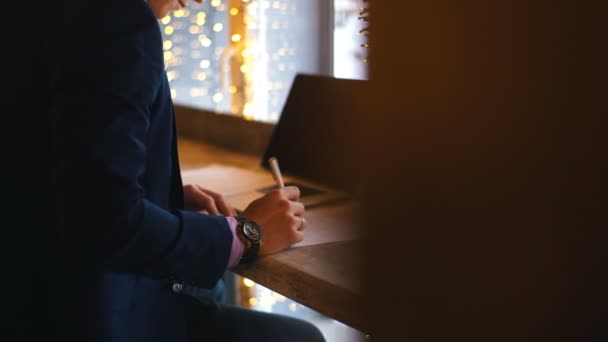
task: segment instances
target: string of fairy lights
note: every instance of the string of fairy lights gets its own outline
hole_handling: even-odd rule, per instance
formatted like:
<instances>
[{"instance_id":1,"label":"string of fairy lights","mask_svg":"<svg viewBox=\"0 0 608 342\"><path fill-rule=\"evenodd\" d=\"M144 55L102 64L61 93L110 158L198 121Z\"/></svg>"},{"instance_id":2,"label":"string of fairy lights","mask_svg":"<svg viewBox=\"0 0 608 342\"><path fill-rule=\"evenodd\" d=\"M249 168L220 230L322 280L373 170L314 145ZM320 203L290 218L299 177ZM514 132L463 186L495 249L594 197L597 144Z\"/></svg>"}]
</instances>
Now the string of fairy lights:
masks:
<instances>
[{"instance_id":1,"label":"string of fairy lights","mask_svg":"<svg viewBox=\"0 0 608 342\"><path fill-rule=\"evenodd\" d=\"M181 103L211 109L218 113L231 113L251 120L274 121L278 118L285 96L297 67L295 33L289 21L296 15L296 3L288 0L212 0L202 4L192 3L189 7L174 12L161 20L165 63L168 77L171 84L172 97Z\"/></svg>"}]
</instances>

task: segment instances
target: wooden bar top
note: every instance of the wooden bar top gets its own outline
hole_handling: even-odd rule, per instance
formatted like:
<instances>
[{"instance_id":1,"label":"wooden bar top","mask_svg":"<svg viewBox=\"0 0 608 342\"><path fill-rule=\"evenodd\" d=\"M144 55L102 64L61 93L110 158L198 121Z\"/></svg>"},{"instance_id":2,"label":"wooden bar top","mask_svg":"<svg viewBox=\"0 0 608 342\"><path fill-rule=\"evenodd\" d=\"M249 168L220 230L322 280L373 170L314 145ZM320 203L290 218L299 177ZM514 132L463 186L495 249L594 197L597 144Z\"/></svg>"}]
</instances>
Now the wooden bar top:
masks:
<instances>
[{"instance_id":1,"label":"wooden bar top","mask_svg":"<svg viewBox=\"0 0 608 342\"><path fill-rule=\"evenodd\" d=\"M336 242L293 248L271 255L259 258L251 264L239 266L234 272L297 302L363 332L369 331L363 307L363 292L360 286L360 266L359 253L363 243L357 240ZM196 168L215 163L242 167L252 169L259 168L260 160L258 156L244 154L180 138L178 145L182 170ZM332 207L321 211L307 210L307 217L318 215L328 215ZM338 218L332 218L333 223Z\"/></svg>"}]
</instances>

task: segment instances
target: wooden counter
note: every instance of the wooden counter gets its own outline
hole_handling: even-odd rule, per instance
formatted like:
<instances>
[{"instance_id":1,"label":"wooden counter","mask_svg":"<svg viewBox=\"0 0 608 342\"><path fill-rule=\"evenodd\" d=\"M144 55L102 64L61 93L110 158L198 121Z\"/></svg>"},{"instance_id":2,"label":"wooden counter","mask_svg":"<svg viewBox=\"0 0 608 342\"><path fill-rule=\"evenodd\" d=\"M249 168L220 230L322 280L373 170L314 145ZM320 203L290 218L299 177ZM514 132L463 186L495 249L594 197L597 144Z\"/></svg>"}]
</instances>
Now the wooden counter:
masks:
<instances>
[{"instance_id":1,"label":"wooden counter","mask_svg":"<svg viewBox=\"0 0 608 342\"><path fill-rule=\"evenodd\" d=\"M251 264L238 267L234 272L295 301L363 332L369 331L365 317L365 311L362 307L364 293L360 287L360 263L358 257L362 243L358 241L344 241L294 248L260 258ZM200 167L214 163L218 163L252 169L259 168L259 157L240 153L180 138L179 146L180 160L182 170ZM313 219L317 216L345 212L337 204L335 208L307 209L306 216ZM332 220L323 220L329 222L339 222L341 217L332 217Z\"/></svg>"}]
</instances>

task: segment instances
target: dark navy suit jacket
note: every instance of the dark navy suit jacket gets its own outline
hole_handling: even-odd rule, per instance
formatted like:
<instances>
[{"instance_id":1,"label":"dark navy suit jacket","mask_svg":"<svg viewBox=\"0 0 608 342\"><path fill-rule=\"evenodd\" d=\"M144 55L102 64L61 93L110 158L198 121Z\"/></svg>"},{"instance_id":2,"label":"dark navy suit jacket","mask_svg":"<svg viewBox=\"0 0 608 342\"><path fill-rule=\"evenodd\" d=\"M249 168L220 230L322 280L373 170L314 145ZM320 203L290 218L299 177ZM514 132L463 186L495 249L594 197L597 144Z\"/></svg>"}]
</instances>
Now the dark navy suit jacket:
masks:
<instances>
[{"instance_id":1,"label":"dark navy suit jacket","mask_svg":"<svg viewBox=\"0 0 608 342\"><path fill-rule=\"evenodd\" d=\"M84 5L63 23L59 36L54 36L32 68L32 76L38 80L35 86L28 85L31 104L19 104L26 112L28 129L22 129L16 147L23 158L22 171L11 175L15 182L25 185L14 191L18 221L14 227L18 234L12 241L16 241L12 274L17 281L4 283L15 296L6 306L15 319L15 330L24 335L37 330L45 335L45 340L114 341L187 341L188 308L195 299L172 291L174 281L209 288L215 285L226 269L233 238L225 218L184 211L172 102L164 65L162 39L158 22L144 0L108 0Z\"/></svg>"}]
</instances>

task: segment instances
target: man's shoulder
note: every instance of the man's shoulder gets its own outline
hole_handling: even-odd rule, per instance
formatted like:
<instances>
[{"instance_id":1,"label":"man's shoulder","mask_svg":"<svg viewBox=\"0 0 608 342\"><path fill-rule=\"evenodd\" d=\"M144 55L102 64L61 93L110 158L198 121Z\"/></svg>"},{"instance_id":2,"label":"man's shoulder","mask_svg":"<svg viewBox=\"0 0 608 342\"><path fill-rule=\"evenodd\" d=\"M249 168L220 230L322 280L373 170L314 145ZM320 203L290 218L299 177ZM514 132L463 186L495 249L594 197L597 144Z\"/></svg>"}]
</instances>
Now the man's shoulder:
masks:
<instances>
[{"instance_id":1,"label":"man's shoulder","mask_svg":"<svg viewBox=\"0 0 608 342\"><path fill-rule=\"evenodd\" d=\"M148 56L162 60L162 36L158 21L148 4L143 0L107 0L103 1L86 2L65 12L61 30L53 33L49 46L54 52L50 56L64 56L68 59L78 58L84 60L83 55L91 60L98 60L116 55L124 54L126 50L136 49L140 51L145 51Z\"/></svg>"},{"instance_id":2,"label":"man's shoulder","mask_svg":"<svg viewBox=\"0 0 608 342\"><path fill-rule=\"evenodd\" d=\"M74 11L78 13L64 29L62 34L54 34L47 53L52 85L72 80L100 87L112 84L116 91L128 94L134 91L141 91L142 83L150 85L149 94L156 93L164 67L162 36L159 23L148 4L143 0L108 0L104 1L87 2Z\"/></svg>"},{"instance_id":3,"label":"man's shoulder","mask_svg":"<svg viewBox=\"0 0 608 342\"><path fill-rule=\"evenodd\" d=\"M158 32L158 21L148 4L143 0L108 0L106 1L96 1L84 6L80 6L81 16L80 25L91 31L96 31L107 34L133 32L150 31L151 28Z\"/></svg>"}]
</instances>

